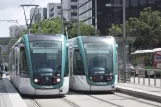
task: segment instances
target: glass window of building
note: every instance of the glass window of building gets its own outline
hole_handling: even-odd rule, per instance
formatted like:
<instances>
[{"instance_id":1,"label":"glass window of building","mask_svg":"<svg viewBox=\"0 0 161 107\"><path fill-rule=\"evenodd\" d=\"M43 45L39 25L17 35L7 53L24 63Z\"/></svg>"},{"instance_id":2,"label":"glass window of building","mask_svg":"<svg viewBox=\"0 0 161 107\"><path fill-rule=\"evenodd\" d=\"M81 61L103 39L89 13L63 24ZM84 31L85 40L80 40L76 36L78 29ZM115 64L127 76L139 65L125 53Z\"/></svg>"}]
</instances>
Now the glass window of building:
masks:
<instances>
[{"instance_id":1,"label":"glass window of building","mask_svg":"<svg viewBox=\"0 0 161 107\"><path fill-rule=\"evenodd\" d=\"M120 20L123 18L114 17L114 20L115 24L120 24L124 21Z\"/></svg>"},{"instance_id":2,"label":"glass window of building","mask_svg":"<svg viewBox=\"0 0 161 107\"><path fill-rule=\"evenodd\" d=\"M147 0L139 0L141 6L142 5L146 5L147 4ZM155 0L153 0L153 1L154 1Z\"/></svg>"},{"instance_id":3,"label":"glass window of building","mask_svg":"<svg viewBox=\"0 0 161 107\"><path fill-rule=\"evenodd\" d=\"M161 0L156 0L156 6L157 10L161 11Z\"/></svg>"},{"instance_id":4,"label":"glass window of building","mask_svg":"<svg viewBox=\"0 0 161 107\"><path fill-rule=\"evenodd\" d=\"M113 18L111 17L109 17L106 19L105 20L106 24L105 22L106 25L111 26L113 22Z\"/></svg>"},{"instance_id":5,"label":"glass window of building","mask_svg":"<svg viewBox=\"0 0 161 107\"><path fill-rule=\"evenodd\" d=\"M130 13L129 9L130 11L130 0L126 0L126 18L127 20L130 16L129 11Z\"/></svg>"},{"instance_id":6,"label":"glass window of building","mask_svg":"<svg viewBox=\"0 0 161 107\"><path fill-rule=\"evenodd\" d=\"M114 13L114 17L121 17L123 12L122 9L122 7L114 7L113 11Z\"/></svg>"},{"instance_id":7,"label":"glass window of building","mask_svg":"<svg viewBox=\"0 0 161 107\"><path fill-rule=\"evenodd\" d=\"M71 9L77 9L77 5L71 5Z\"/></svg>"},{"instance_id":8,"label":"glass window of building","mask_svg":"<svg viewBox=\"0 0 161 107\"><path fill-rule=\"evenodd\" d=\"M138 0L131 0L131 6L134 7L138 6Z\"/></svg>"},{"instance_id":9,"label":"glass window of building","mask_svg":"<svg viewBox=\"0 0 161 107\"><path fill-rule=\"evenodd\" d=\"M155 7L155 0L148 0L148 7L152 7L152 9L155 9L156 5Z\"/></svg>"},{"instance_id":10,"label":"glass window of building","mask_svg":"<svg viewBox=\"0 0 161 107\"><path fill-rule=\"evenodd\" d=\"M54 7L50 9L50 11L51 13L54 9Z\"/></svg>"},{"instance_id":11,"label":"glass window of building","mask_svg":"<svg viewBox=\"0 0 161 107\"><path fill-rule=\"evenodd\" d=\"M106 4L111 4L112 2L112 0L105 0Z\"/></svg>"},{"instance_id":12,"label":"glass window of building","mask_svg":"<svg viewBox=\"0 0 161 107\"><path fill-rule=\"evenodd\" d=\"M49 17L53 17L54 15L54 13L53 13L49 15L51 16Z\"/></svg>"},{"instance_id":13,"label":"glass window of building","mask_svg":"<svg viewBox=\"0 0 161 107\"><path fill-rule=\"evenodd\" d=\"M122 5L121 0L114 0L114 4L117 5L121 5L121 3Z\"/></svg>"},{"instance_id":14,"label":"glass window of building","mask_svg":"<svg viewBox=\"0 0 161 107\"><path fill-rule=\"evenodd\" d=\"M130 12L130 17L135 17L139 15L139 10L138 3L139 5L138 0L131 0L131 4L129 5L131 5Z\"/></svg>"},{"instance_id":15,"label":"glass window of building","mask_svg":"<svg viewBox=\"0 0 161 107\"><path fill-rule=\"evenodd\" d=\"M77 16L77 12L71 12L71 16Z\"/></svg>"},{"instance_id":16,"label":"glass window of building","mask_svg":"<svg viewBox=\"0 0 161 107\"><path fill-rule=\"evenodd\" d=\"M155 4L155 0L148 0L148 4Z\"/></svg>"},{"instance_id":17,"label":"glass window of building","mask_svg":"<svg viewBox=\"0 0 161 107\"><path fill-rule=\"evenodd\" d=\"M71 0L71 2L77 2L79 0Z\"/></svg>"},{"instance_id":18,"label":"glass window of building","mask_svg":"<svg viewBox=\"0 0 161 107\"><path fill-rule=\"evenodd\" d=\"M57 9L61 9L61 6L57 6Z\"/></svg>"},{"instance_id":19,"label":"glass window of building","mask_svg":"<svg viewBox=\"0 0 161 107\"><path fill-rule=\"evenodd\" d=\"M140 11L142 11L146 6L147 8L147 0L139 0L140 4Z\"/></svg>"},{"instance_id":20,"label":"glass window of building","mask_svg":"<svg viewBox=\"0 0 161 107\"><path fill-rule=\"evenodd\" d=\"M113 12L112 10L114 9L111 7L106 7L104 13L106 17L112 16Z\"/></svg>"}]
</instances>

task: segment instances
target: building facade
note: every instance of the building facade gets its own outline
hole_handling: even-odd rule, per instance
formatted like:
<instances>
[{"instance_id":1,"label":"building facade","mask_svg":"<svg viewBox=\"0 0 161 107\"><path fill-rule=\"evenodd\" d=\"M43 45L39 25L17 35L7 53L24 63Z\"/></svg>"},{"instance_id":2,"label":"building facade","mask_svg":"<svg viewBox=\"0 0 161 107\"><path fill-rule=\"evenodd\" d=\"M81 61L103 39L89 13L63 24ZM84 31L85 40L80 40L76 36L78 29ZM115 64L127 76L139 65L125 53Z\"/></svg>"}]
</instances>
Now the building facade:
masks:
<instances>
[{"instance_id":1,"label":"building facade","mask_svg":"<svg viewBox=\"0 0 161 107\"><path fill-rule=\"evenodd\" d=\"M93 17L94 14L92 13L94 8L92 6L92 0L79 0L79 17L80 21L82 21L87 24L90 25L92 25L92 21Z\"/></svg>"},{"instance_id":2,"label":"building facade","mask_svg":"<svg viewBox=\"0 0 161 107\"><path fill-rule=\"evenodd\" d=\"M47 6L47 19L53 19L51 18L61 17L61 3L48 3Z\"/></svg>"},{"instance_id":3,"label":"building facade","mask_svg":"<svg viewBox=\"0 0 161 107\"><path fill-rule=\"evenodd\" d=\"M36 8L36 11L35 8L31 8L30 13L30 19L32 19L32 23L36 22L34 21L39 21L39 17L40 19L40 21L44 19L47 19L47 8ZM33 20L32 18L33 15ZM35 12L35 13L34 14L34 12Z\"/></svg>"},{"instance_id":4,"label":"building facade","mask_svg":"<svg viewBox=\"0 0 161 107\"><path fill-rule=\"evenodd\" d=\"M97 0L98 7L97 12L98 10L98 21L97 26L98 24L98 29L100 29L101 33L104 34L108 34L108 28L110 28L112 24L122 24L123 20L123 7L121 6L123 2L123 0ZM125 0L126 2L126 20L127 20L131 17L138 17L140 13L140 11L141 11L146 7L150 7L155 10L159 10L160 12L161 8L161 0ZM111 4L114 6L107 7L106 4Z\"/></svg>"},{"instance_id":5,"label":"building facade","mask_svg":"<svg viewBox=\"0 0 161 107\"><path fill-rule=\"evenodd\" d=\"M66 21L77 21L78 17L77 14L78 16L77 5L77 1L79 0L62 0L63 2L62 1L63 12L63 16Z\"/></svg>"},{"instance_id":6,"label":"building facade","mask_svg":"<svg viewBox=\"0 0 161 107\"><path fill-rule=\"evenodd\" d=\"M113 24L122 24L123 20L123 0L97 0L97 27L100 31L102 35L106 35L108 34L108 30L111 26ZM138 17L141 11L146 7L152 7L152 9L161 11L161 0L125 0L126 4L126 20L127 20L131 17ZM81 21L83 21L87 24L91 24L91 25L95 26L95 0L79 0L81 6L83 3L83 6L79 8L80 13L79 11L80 16L79 16ZM106 4L110 4L113 6L106 6Z\"/></svg>"}]
</instances>

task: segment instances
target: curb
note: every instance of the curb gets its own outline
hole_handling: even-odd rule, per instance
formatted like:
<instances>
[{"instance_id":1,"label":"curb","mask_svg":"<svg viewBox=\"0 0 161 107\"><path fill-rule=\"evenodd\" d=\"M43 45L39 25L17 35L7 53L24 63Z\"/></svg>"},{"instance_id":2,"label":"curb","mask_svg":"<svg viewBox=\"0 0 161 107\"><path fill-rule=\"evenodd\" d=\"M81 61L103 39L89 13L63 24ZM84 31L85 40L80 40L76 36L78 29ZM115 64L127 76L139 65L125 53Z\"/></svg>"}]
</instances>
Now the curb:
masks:
<instances>
[{"instance_id":1,"label":"curb","mask_svg":"<svg viewBox=\"0 0 161 107\"><path fill-rule=\"evenodd\" d=\"M138 97L149 100L161 103L161 94L159 93L150 92L137 89L129 88L121 86L116 86L116 91L122 93L123 93L137 97Z\"/></svg>"}]
</instances>

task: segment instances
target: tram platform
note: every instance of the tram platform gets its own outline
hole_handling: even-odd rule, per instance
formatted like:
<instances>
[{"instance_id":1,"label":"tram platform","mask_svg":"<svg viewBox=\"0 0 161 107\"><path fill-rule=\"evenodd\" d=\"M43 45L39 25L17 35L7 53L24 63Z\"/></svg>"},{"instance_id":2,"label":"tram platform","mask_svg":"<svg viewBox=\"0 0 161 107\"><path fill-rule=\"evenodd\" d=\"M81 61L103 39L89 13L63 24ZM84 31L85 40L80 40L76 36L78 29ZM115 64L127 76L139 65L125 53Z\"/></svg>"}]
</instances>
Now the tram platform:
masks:
<instances>
[{"instance_id":1,"label":"tram platform","mask_svg":"<svg viewBox=\"0 0 161 107\"><path fill-rule=\"evenodd\" d=\"M7 76L3 76L3 78L4 79L0 80L0 107L27 107L26 103L25 103L17 91L11 83Z\"/></svg>"},{"instance_id":2,"label":"tram platform","mask_svg":"<svg viewBox=\"0 0 161 107\"><path fill-rule=\"evenodd\" d=\"M139 97L154 101L160 102L161 104L161 87L148 86L139 84L127 83L118 83L116 87L116 89L118 92L122 92L123 93L128 94Z\"/></svg>"}]
</instances>

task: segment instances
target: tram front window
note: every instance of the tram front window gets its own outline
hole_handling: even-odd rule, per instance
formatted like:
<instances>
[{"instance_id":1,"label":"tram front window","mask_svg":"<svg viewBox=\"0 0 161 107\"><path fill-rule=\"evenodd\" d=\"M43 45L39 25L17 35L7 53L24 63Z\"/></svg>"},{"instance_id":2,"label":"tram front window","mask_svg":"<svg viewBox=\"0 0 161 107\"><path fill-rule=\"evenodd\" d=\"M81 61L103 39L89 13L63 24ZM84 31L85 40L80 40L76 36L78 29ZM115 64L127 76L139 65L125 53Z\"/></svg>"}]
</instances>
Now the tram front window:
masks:
<instances>
[{"instance_id":1,"label":"tram front window","mask_svg":"<svg viewBox=\"0 0 161 107\"><path fill-rule=\"evenodd\" d=\"M55 41L32 41L34 42L30 42L30 51L32 64L33 74L35 77L46 76L59 76L61 75L60 70L61 72L61 42Z\"/></svg>"},{"instance_id":2,"label":"tram front window","mask_svg":"<svg viewBox=\"0 0 161 107\"><path fill-rule=\"evenodd\" d=\"M113 50L112 46L113 48L112 44L104 43L84 43L85 53L86 53L86 57L88 68L89 76L97 75L96 76L104 75L112 73L113 69Z\"/></svg>"}]
</instances>

